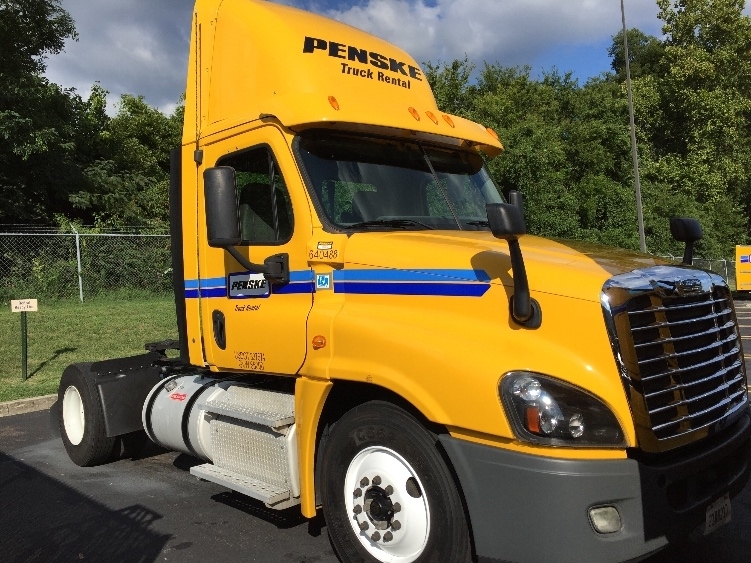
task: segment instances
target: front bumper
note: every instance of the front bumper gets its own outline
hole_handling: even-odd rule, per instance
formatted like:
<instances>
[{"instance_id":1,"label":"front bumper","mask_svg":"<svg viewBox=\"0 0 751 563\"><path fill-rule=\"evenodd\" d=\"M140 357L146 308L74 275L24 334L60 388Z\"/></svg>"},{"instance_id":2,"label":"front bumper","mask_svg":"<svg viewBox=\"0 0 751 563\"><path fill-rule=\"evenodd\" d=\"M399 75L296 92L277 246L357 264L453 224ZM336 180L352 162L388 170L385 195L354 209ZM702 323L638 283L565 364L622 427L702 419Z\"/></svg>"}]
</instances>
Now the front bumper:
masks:
<instances>
[{"instance_id":1,"label":"front bumper","mask_svg":"<svg viewBox=\"0 0 751 563\"><path fill-rule=\"evenodd\" d=\"M506 561L535 562L627 561L640 558L692 533L704 525L707 506L728 492L732 497L742 490L749 478L751 443L751 420L748 414L724 433L668 460L650 461L633 459L613 460L575 460L539 457L471 443L442 435L440 440L454 467L467 505L477 555L481 563ZM618 509L622 523L621 531L605 535L594 532L587 513L591 507L611 504Z\"/></svg>"}]
</instances>

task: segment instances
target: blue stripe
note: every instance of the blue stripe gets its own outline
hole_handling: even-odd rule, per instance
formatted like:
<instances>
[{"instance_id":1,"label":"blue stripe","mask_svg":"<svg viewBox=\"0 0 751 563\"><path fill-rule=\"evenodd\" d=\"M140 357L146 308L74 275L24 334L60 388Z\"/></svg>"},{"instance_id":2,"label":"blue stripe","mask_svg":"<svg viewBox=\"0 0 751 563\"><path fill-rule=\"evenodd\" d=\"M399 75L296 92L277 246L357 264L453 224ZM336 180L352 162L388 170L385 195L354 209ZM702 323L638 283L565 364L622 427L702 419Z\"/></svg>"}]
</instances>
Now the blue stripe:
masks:
<instances>
[{"instance_id":1,"label":"blue stripe","mask_svg":"<svg viewBox=\"0 0 751 563\"><path fill-rule=\"evenodd\" d=\"M740 258L740 262L743 263L749 263L749 258L750 260L751 256L741 256Z\"/></svg>"},{"instance_id":2,"label":"blue stripe","mask_svg":"<svg viewBox=\"0 0 751 563\"><path fill-rule=\"evenodd\" d=\"M217 297L227 297L227 277L214 278L196 279L185 280L185 298L189 299ZM272 294L309 294L315 292L314 273L312 270L290 271L290 283L280 287L276 286L272 286ZM234 273L248 273L246 272L231 272Z\"/></svg>"},{"instance_id":3,"label":"blue stripe","mask_svg":"<svg viewBox=\"0 0 751 563\"><path fill-rule=\"evenodd\" d=\"M461 269L433 269L419 270L379 269L357 269L349 270L334 271L334 280L359 282L372 281L405 282L443 282L442 278L448 278L444 281L458 280L490 283L490 276L483 270Z\"/></svg>"},{"instance_id":4,"label":"blue stripe","mask_svg":"<svg viewBox=\"0 0 751 563\"><path fill-rule=\"evenodd\" d=\"M464 283L394 283L372 282L339 282L334 285L334 293L364 294L373 295L379 294L390 295L407 295L416 296L420 295L433 296L457 296L482 297L490 288L490 284Z\"/></svg>"},{"instance_id":5,"label":"blue stripe","mask_svg":"<svg viewBox=\"0 0 751 563\"><path fill-rule=\"evenodd\" d=\"M309 294L315 292L315 285L311 281L306 283L290 283L283 286L272 286L272 294Z\"/></svg>"},{"instance_id":6,"label":"blue stripe","mask_svg":"<svg viewBox=\"0 0 751 563\"><path fill-rule=\"evenodd\" d=\"M290 283L299 282L314 282L314 272L311 270L306 270L302 271L290 271Z\"/></svg>"}]
</instances>

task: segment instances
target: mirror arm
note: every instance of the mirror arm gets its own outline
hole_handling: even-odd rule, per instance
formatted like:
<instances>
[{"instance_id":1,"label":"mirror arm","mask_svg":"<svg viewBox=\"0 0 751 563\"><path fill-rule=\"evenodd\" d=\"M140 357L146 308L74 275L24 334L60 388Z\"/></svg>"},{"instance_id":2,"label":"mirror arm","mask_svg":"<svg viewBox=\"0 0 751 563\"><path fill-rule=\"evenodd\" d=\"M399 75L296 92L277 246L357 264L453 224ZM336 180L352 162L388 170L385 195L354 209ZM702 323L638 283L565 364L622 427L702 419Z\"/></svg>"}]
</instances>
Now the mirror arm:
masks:
<instances>
[{"instance_id":1,"label":"mirror arm","mask_svg":"<svg viewBox=\"0 0 751 563\"><path fill-rule=\"evenodd\" d=\"M683 259L682 263L690 266L693 264L693 251L694 241L687 241L684 252Z\"/></svg>"},{"instance_id":2,"label":"mirror arm","mask_svg":"<svg viewBox=\"0 0 751 563\"><path fill-rule=\"evenodd\" d=\"M265 277L272 283L282 284L289 283L290 279L289 256L287 253L272 255L265 260L263 265L252 263L247 259L233 246L226 246L225 249L242 267L251 272L264 274Z\"/></svg>"},{"instance_id":3,"label":"mirror arm","mask_svg":"<svg viewBox=\"0 0 751 563\"><path fill-rule=\"evenodd\" d=\"M251 262L247 259L233 246L226 246L225 249L242 267L251 272L265 274L266 270L264 266L259 264L255 264Z\"/></svg>"}]
</instances>

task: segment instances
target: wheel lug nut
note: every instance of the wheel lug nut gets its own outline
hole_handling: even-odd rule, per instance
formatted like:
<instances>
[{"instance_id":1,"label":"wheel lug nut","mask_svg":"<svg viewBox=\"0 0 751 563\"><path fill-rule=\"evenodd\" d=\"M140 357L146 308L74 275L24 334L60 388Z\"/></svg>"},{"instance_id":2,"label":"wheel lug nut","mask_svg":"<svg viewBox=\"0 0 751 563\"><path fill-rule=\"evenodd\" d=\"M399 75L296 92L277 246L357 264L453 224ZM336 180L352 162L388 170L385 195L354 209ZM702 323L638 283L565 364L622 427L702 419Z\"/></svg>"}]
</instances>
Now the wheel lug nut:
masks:
<instances>
[{"instance_id":1,"label":"wheel lug nut","mask_svg":"<svg viewBox=\"0 0 751 563\"><path fill-rule=\"evenodd\" d=\"M359 515L362 511L362 507L359 505L355 505L353 510L354 514Z\"/></svg>"},{"instance_id":2,"label":"wheel lug nut","mask_svg":"<svg viewBox=\"0 0 751 563\"><path fill-rule=\"evenodd\" d=\"M378 486L380 485L382 481L380 477L381 476L375 476L372 481L372 483L374 486Z\"/></svg>"},{"instance_id":3,"label":"wheel lug nut","mask_svg":"<svg viewBox=\"0 0 751 563\"><path fill-rule=\"evenodd\" d=\"M394 513L397 513L401 511L401 505L397 502L398 503L394 503L392 509Z\"/></svg>"},{"instance_id":4,"label":"wheel lug nut","mask_svg":"<svg viewBox=\"0 0 751 563\"><path fill-rule=\"evenodd\" d=\"M371 539L376 542L380 540L381 537L379 532L377 531L371 535Z\"/></svg>"},{"instance_id":5,"label":"wheel lug nut","mask_svg":"<svg viewBox=\"0 0 751 563\"><path fill-rule=\"evenodd\" d=\"M360 498L358 497L362 496L362 491L360 488L356 488L358 489L355 489L353 494L355 498Z\"/></svg>"},{"instance_id":6,"label":"wheel lug nut","mask_svg":"<svg viewBox=\"0 0 751 563\"><path fill-rule=\"evenodd\" d=\"M364 521L360 523L359 526L362 531L366 531L369 527L369 523L366 521Z\"/></svg>"},{"instance_id":7,"label":"wheel lug nut","mask_svg":"<svg viewBox=\"0 0 751 563\"><path fill-rule=\"evenodd\" d=\"M386 532L383 537L383 541L386 542L390 542L393 538L393 534L390 532Z\"/></svg>"},{"instance_id":8,"label":"wheel lug nut","mask_svg":"<svg viewBox=\"0 0 751 563\"><path fill-rule=\"evenodd\" d=\"M394 492L393 486L389 485L384 489L385 494L388 496L392 495Z\"/></svg>"},{"instance_id":9,"label":"wheel lug nut","mask_svg":"<svg viewBox=\"0 0 751 563\"><path fill-rule=\"evenodd\" d=\"M367 477L363 477L360 482L361 487L367 487L369 484L369 480Z\"/></svg>"},{"instance_id":10,"label":"wheel lug nut","mask_svg":"<svg viewBox=\"0 0 751 563\"><path fill-rule=\"evenodd\" d=\"M399 521L398 520L394 520L393 522L392 520L391 526L393 530L398 531L401 527L401 525Z\"/></svg>"}]
</instances>

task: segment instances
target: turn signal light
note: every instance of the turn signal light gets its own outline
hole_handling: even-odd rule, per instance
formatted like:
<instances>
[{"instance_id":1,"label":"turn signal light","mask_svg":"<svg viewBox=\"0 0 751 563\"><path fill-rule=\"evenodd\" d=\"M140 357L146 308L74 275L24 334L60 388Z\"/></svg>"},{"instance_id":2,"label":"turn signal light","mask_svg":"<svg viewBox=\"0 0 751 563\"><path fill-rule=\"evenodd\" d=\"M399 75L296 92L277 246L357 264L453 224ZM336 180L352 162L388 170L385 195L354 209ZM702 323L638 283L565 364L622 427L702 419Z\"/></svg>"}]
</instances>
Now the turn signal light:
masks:
<instances>
[{"instance_id":1,"label":"turn signal light","mask_svg":"<svg viewBox=\"0 0 751 563\"><path fill-rule=\"evenodd\" d=\"M323 335L318 335L314 337L312 341L312 345L314 350L318 350L324 348L326 345L326 339Z\"/></svg>"}]
</instances>

